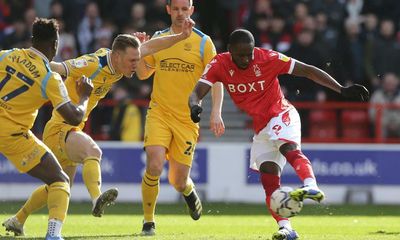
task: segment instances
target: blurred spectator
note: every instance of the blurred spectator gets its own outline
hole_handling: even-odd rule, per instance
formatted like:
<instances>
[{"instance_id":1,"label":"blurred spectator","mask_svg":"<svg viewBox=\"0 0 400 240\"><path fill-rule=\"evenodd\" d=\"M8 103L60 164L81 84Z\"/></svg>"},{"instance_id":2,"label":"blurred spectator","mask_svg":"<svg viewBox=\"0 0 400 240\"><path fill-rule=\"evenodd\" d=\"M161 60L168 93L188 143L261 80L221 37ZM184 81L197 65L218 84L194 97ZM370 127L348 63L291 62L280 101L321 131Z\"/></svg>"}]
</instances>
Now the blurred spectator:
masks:
<instances>
[{"instance_id":1,"label":"blurred spectator","mask_svg":"<svg viewBox=\"0 0 400 240\"><path fill-rule=\"evenodd\" d=\"M147 28L149 29L148 31L149 33L153 33L156 31L169 27L170 22L170 18L166 11L166 1L164 0L154 0L153 2L148 9L146 13L146 17L149 19Z\"/></svg>"},{"instance_id":2,"label":"blurred spectator","mask_svg":"<svg viewBox=\"0 0 400 240\"><path fill-rule=\"evenodd\" d=\"M2 32L9 24L9 22L8 21L11 14L11 10L9 5L8 4L6 0L0 0L0 31Z\"/></svg>"},{"instance_id":3,"label":"blurred spectator","mask_svg":"<svg viewBox=\"0 0 400 240\"><path fill-rule=\"evenodd\" d=\"M271 6L273 10L274 14L278 13L285 18L288 19L292 18L296 2L297 3L301 1L287 0L268 0L271 2Z\"/></svg>"},{"instance_id":4,"label":"blurred spectator","mask_svg":"<svg viewBox=\"0 0 400 240\"><path fill-rule=\"evenodd\" d=\"M387 73L383 76L382 86L379 88L372 94L370 102L374 104L400 104L399 78L393 73ZM400 109L389 109L383 110L383 119L382 124L384 137L390 138L391 137L400 137ZM370 112L370 116L371 122L376 122L376 109L371 107Z\"/></svg>"},{"instance_id":5,"label":"blurred spectator","mask_svg":"<svg viewBox=\"0 0 400 240\"><path fill-rule=\"evenodd\" d=\"M59 25L59 44L58 51L54 59L55 61L60 62L73 58L77 57L76 41L74 35L70 33L65 30L65 25L63 20L59 19L58 21Z\"/></svg>"},{"instance_id":6,"label":"blurred spectator","mask_svg":"<svg viewBox=\"0 0 400 240\"><path fill-rule=\"evenodd\" d=\"M363 12L371 12L377 15L379 19L388 18L386 19L391 19L395 22L398 23L400 19L400 2L397 0L365 0L363 8Z\"/></svg>"},{"instance_id":7,"label":"blurred spectator","mask_svg":"<svg viewBox=\"0 0 400 240\"><path fill-rule=\"evenodd\" d=\"M10 7L11 13L8 20L9 22L13 22L16 20L22 19L20 18L25 15L25 13L31 6L31 1L22 0L24 1L18 0L6 0L7 5Z\"/></svg>"},{"instance_id":8,"label":"blurred spectator","mask_svg":"<svg viewBox=\"0 0 400 240\"><path fill-rule=\"evenodd\" d=\"M286 32L285 26L285 22L283 18L283 17L277 15L272 18L271 23L270 29L266 38L262 39L261 47L268 49L272 49L280 52L285 53L289 50L290 47L292 42L292 38L291 35Z\"/></svg>"},{"instance_id":9,"label":"blurred spectator","mask_svg":"<svg viewBox=\"0 0 400 240\"><path fill-rule=\"evenodd\" d=\"M378 31L378 19L376 15L372 13L369 13L364 16L363 21L363 31L362 35L365 40L365 48L364 52L365 58L364 62L365 66L366 77L368 82L369 87L372 91L376 89L379 85L379 79L376 74L371 62L372 56L374 52L374 48L379 34Z\"/></svg>"},{"instance_id":10,"label":"blurred spectator","mask_svg":"<svg viewBox=\"0 0 400 240\"><path fill-rule=\"evenodd\" d=\"M262 14L267 15L265 16L273 18L272 17L274 13L274 11L272 7L271 2L270 0L255 0L255 3L251 12L251 16L256 16ZM249 19L249 21L252 21L252 19Z\"/></svg>"},{"instance_id":11,"label":"blurred spectator","mask_svg":"<svg viewBox=\"0 0 400 240\"><path fill-rule=\"evenodd\" d=\"M119 83L114 85L112 91L113 98L116 103L115 107L113 108L112 117L110 125L110 131L109 135L111 140L124 141L137 141L137 142L142 140L142 125L141 114L140 110L137 106L132 103L131 98L128 91L126 87Z\"/></svg>"},{"instance_id":12,"label":"blurred spectator","mask_svg":"<svg viewBox=\"0 0 400 240\"><path fill-rule=\"evenodd\" d=\"M79 45L79 50L80 54L85 54L89 52L93 52L96 50L95 45L95 37L97 33L100 29L102 25L102 20L99 15L98 7L96 2L90 2L86 7L85 15L80 23L78 28L77 37Z\"/></svg>"},{"instance_id":13,"label":"blurred spectator","mask_svg":"<svg viewBox=\"0 0 400 240\"><path fill-rule=\"evenodd\" d=\"M33 4L38 17L42 17L47 18L51 15L51 10L50 10L52 2L54 2L54 0L35 0Z\"/></svg>"},{"instance_id":14,"label":"blurred spectator","mask_svg":"<svg viewBox=\"0 0 400 240\"><path fill-rule=\"evenodd\" d=\"M312 7L311 12L324 12L328 17L328 22L335 28L340 29L341 27L346 14L345 5L344 5L346 1L332 0L312 0L311 4L310 4Z\"/></svg>"},{"instance_id":15,"label":"blurred spectator","mask_svg":"<svg viewBox=\"0 0 400 240\"><path fill-rule=\"evenodd\" d=\"M376 15L372 13L367 13L363 18L363 33L364 37L367 41L371 40L372 42L377 38L378 34L378 19Z\"/></svg>"},{"instance_id":16,"label":"blurred spectator","mask_svg":"<svg viewBox=\"0 0 400 240\"><path fill-rule=\"evenodd\" d=\"M365 48L364 43L361 38L361 28L358 20L348 18L345 22L345 34L340 41L338 48L339 49L338 54L340 55L339 60L341 64L341 74L340 79L344 80L345 85L350 85L351 83L355 83L365 85L364 55L364 50Z\"/></svg>"},{"instance_id":17,"label":"blurred spectator","mask_svg":"<svg viewBox=\"0 0 400 240\"><path fill-rule=\"evenodd\" d=\"M308 15L308 6L304 3L300 2L295 5L294 18L293 23L293 27L292 31L295 36L297 35L303 30L304 26L304 22L306 19Z\"/></svg>"},{"instance_id":18,"label":"blurred spectator","mask_svg":"<svg viewBox=\"0 0 400 240\"><path fill-rule=\"evenodd\" d=\"M5 35L3 40L3 44L2 44L5 49L16 48L23 48L30 47L31 45L31 35L29 30L27 26L24 21L20 20L15 20L10 27L6 28L4 32Z\"/></svg>"},{"instance_id":19,"label":"blurred spectator","mask_svg":"<svg viewBox=\"0 0 400 240\"><path fill-rule=\"evenodd\" d=\"M30 31L28 32L31 32L31 27L37 16L36 11L34 8L30 8L25 11L24 18L26 26L28 26L28 28L26 28Z\"/></svg>"},{"instance_id":20,"label":"blurred spectator","mask_svg":"<svg viewBox=\"0 0 400 240\"><path fill-rule=\"evenodd\" d=\"M323 59L321 54L319 50L316 46L314 40L314 33L309 30L303 30L297 35L296 42L292 45L287 54L291 57L308 64L313 65L319 68L323 69L324 65ZM319 88L314 82L311 82L307 79L303 78L299 78L293 79L284 77L282 83L283 86L287 88L288 94L288 99L295 101L314 101L316 97L316 93Z\"/></svg>"},{"instance_id":21,"label":"blurred spectator","mask_svg":"<svg viewBox=\"0 0 400 240\"><path fill-rule=\"evenodd\" d=\"M95 49L106 48L111 48L112 43L114 34L116 31L116 27L112 22L108 21L104 21L102 27L96 32L95 39Z\"/></svg>"},{"instance_id":22,"label":"blurred spectator","mask_svg":"<svg viewBox=\"0 0 400 240\"><path fill-rule=\"evenodd\" d=\"M313 16L309 15L307 16L306 16L303 22L303 29L313 31L313 33L316 29L316 25L315 18Z\"/></svg>"},{"instance_id":23,"label":"blurred spectator","mask_svg":"<svg viewBox=\"0 0 400 240\"><path fill-rule=\"evenodd\" d=\"M137 2L139 3L134 3L131 7L129 23L133 25L134 28L138 29L138 31L145 31L146 23L146 7L143 3Z\"/></svg>"},{"instance_id":24,"label":"blurred spectator","mask_svg":"<svg viewBox=\"0 0 400 240\"><path fill-rule=\"evenodd\" d=\"M239 12L238 11L240 5L243 0L232 0L228 1L222 0L203 0L201 1L195 2L195 7L198 5L199 12L198 10L193 18L196 18L196 14L200 14L199 18L200 28L202 31L209 35L214 36L213 41L217 49L221 51L226 49L227 41L230 33L233 29L237 27L239 22L238 17Z\"/></svg>"},{"instance_id":25,"label":"blurred spectator","mask_svg":"<svg viewBox=\"0 0 400 240\"><path fill-rule=\"evenodd\" d=\"M50 18L53 18L58 20L63 19L64 12L64 8L60 1L56 0L53 0L50 5L50 13L49 11Z\"/></svg>"},{"instance_id":26,"label":"blurred spectator","mask_svg":"<svg viewBox=\"0 0 400 240\"><path fill-rule=\"evenodd\" d=\"M96 1L102 14L103 20L108 20L108 21L112 20L119 28L121 28L127 24L130 24L130 17L131 7L133 2L145 2L145 0L103 0L99 1Z\"/></svg>"},{"instance_id":27,"label":"blurred spectator","mask_svg":"<svg viewBox=\"0 0 400 240\"><path fill-rule=\"evenodd\" d=\"M398 75L400 74L400 68L397 66L400 61L400 46L395 37L395 29L394 22L388 19L384 19L380 25L379 36L374 42L366 59L367 68L369 68L370 79L373 90L380 85L379 80L379 76L387 72L392 72Z\"/></svg>"},{"instance_id":28,"label":"blurred spectator","mask_svg":"<svg viewBox=\"0 0 400 240\"><path fill-rule=\"evenodd\" d=\"M254 38L256 46L260 46L261 47L263 42L264 42L263 38L265 38L268 33L270 27L271 21L269 20L273 17L273 12L271 6L271 2L268 0L256 0L251 9L247 20L244 25L248 30L254 33Z\"/></svg>"},{"instance_id":29,"label":"blurred spectator","mask_svg":"<svg viewBox=\"0 0 400 240\"><path fill-rule=\"evenodd\" d=\"M264 48L272 48L271 44L269 43L268 32L269 31L271 22L265 14L258 14L254 20L254 27L251 28L251 32L255 33L254 34L255 41L255 45Z\"/></svg>"},{"instance_id":30,"label":"blurred spectator","mask_svg":"<svg viewBox=\"0 0 400 240\"><path fill-rule=\"evenodd\" d=\"M338 31L337 29L332 27L328 22L328 18L326 14L322 12L318 12L315 16L315 26L316 42L320 45L325 46L320 48L322 53L324 57L324 59L331 59L333 55L337 48L338 36Z\"/></svg>"}]
</instances>

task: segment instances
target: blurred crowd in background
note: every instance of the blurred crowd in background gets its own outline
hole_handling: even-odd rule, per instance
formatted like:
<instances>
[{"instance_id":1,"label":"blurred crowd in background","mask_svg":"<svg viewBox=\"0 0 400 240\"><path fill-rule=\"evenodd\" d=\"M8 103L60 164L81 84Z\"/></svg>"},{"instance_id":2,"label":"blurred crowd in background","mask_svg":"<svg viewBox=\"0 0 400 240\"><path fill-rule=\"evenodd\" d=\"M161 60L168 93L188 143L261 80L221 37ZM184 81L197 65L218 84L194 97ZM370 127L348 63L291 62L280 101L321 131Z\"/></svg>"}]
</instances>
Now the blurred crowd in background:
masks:
<instances>
[{"instance_id":1,"label":"blurred crowd in background","mask_svg":"<svg viewBox=\"0 0 400 240\"><path fill-rule=\"evenodd\" d=\"M242 27L251 31L255 35L256 46L276 50L303 62L314 65L328 72L342 84L358 83L366 86L372 92L371 103L400 103L399 83L400 69L398 65L400 61L400 1L396 0L238 0L194 0L196 27L211 37L219 52L226 51L226 43L229 33L236 28ZM156 31L167 28L170 24L170 19L165 10L166 0L100 0L96 1L82 0L0 0L0 45L2 49L30 47L30 26L36 17L47 17L57 19L60 25L60 46L55 61L61 61L93 52L102 47L110 48L113 39L117 34L144 31L151 35ZM293 77L284 76L280 78L283 90L288 99L295 102L304 101L341 101L338 95L305 79L293 79ZM118 85L127 90L123 98L149 100L152 81L138 81L134 75L133 79L122 79ZM385 120L390 123L395 132L400 136L400 111L392 109ZM112 121L112 108L110 114L100 113L111 117L103 121ZM375 112L371 110L369 114L373 120ZM107 98L113 98L113 90ZM99 126L106 125L100 122ZM114 96L118 100L120 96Z\"/></svg>"}]
</instances>

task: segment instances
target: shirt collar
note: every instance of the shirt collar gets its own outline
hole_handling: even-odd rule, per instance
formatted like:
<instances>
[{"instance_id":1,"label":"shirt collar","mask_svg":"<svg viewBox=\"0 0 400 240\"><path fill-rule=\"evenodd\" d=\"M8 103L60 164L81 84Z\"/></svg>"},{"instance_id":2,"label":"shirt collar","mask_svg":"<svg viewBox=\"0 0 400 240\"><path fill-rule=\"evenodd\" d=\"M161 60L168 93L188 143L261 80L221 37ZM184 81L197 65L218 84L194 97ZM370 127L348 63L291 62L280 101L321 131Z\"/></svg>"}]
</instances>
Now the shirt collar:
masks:
<instances>
[{"instance_id":1,"label":"shirt collar","mask_svg":"<svg viewBox=\"0 0 400 240\"><path fill-rule=\"evenodd\" d=\"M49 63L49 61L47 57L41 52L35 48L34 47L30 47L29 50L33 51L34 53L38 55L47 63Z\"/></svg>"},{"instance_id":2,"label":"shirt collar","mask_svg":"<svg viewBox=\"0 0 400 240\"><path fill-rule=\"evenodd\" d=\"M115 70L112 64L111 58L110 53L111 55L111 51L108 51L107 54L107 58L108 66L112 74L115 74Z\"/></svg>"}]
</instances>

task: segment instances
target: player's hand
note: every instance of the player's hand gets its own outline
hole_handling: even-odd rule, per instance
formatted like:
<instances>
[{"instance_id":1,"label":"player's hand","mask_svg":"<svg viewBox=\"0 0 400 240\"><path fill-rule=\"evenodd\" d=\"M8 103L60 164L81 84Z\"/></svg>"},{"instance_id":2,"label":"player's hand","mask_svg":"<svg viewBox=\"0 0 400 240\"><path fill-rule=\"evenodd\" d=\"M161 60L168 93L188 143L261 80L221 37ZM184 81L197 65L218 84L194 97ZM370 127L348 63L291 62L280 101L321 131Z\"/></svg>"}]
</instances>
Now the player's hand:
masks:
<instances>
[{"instance_id":1,"label":"player's hand","mask_svg":"<svg viewBox=\"0 0 400 240\"><path fill-rule=\"evenodd\" d=\"M210 129L214 134L217 138L223 135L225 131L224 121L223 120L220 114L217 114L211 113L210 120Z\"/></svg>"},{"instance_id":2,"label":"player's hand","mask_svg":"<svg viewBox=\"0 0 400 240\"><path fill-rule=\"evenodd\" d=\"M188 38L191 34L194 26L195 24L195 22L190 18L186 18L184 22L182 32L181 34L183 38L184 39Z\"/></svg>"},{"instance_id":3,"label":"player's hand","mask_svg":"<svg viewBox=\"0 0 400 240\"><path fill-rule=\"evenodd\" d=\"M92 80L86 77L87 76L82 76L76 83L76 89L79 97L80 95L81 99L83 97L89 97L93 89L93 85Z\"/></svg>"},{"instance_id":4,"label":"player's hand","mask_svg":"<svg viewBox=\"0 0 400 240\"><path fill-rule=\"evenodd\" d=\"M200 117L200 113L201 113L203 109L199 105L195 105L190 108L191 114L191 118L194 123L198 123L201 119Z\"/></svg>"},{"instance_id":5,"label":"player's hand","mask_svg":"<svg viewBox=\"0 0 400 240\"><path fill-rule=\"evenodd\" d=\"M132 34L134 36L138 38L141 43L143 43L149 40L150 38L150 36L145 33L147 32L136 32Z\"/></svg>"},{"instance_id":6,"label":"player's hand","mask_svg":"<svg viewBox=\"0 0 400 240\"><path fill-rule=\"evenodd\" d=\"M342 87L341 90L341 95L345 97L346 98L364 101L367 101L369 98L369 92L364 86L357 84L355 84L348 87Z\"/></svg>"}]
</instances>

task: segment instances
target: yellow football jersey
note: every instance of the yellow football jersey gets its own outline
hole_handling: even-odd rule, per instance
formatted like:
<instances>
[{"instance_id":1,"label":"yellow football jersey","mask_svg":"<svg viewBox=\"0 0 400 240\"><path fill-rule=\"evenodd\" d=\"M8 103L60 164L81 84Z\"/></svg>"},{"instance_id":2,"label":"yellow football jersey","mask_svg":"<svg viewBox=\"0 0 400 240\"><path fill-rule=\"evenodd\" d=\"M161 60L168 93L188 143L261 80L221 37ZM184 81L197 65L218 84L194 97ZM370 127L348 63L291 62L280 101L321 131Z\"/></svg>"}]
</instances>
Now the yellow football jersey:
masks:
<instances>
[{"instance_id":1,"label":"yellow football jersey","mask_svg":"<svg viewBox=\"0 0 400 240\"><path fill-rule=\"evenodd\" d=\"M111 88L113 83L121 79L123 75L116 73L111 63L110 55L111 51L108 49L102 48L92 54L87 54L75 59L68 60L62 63L66 69L67 77L65 84L68 90L71 101L75 104L79 103L79 97L76 88L76 81L80 79L84 75L91 79L94 87L89 99L87 110L83 122L79 125L79 129L83 129L85 121L87 120L89 114L96 106L99 100L105 97ZM57 122L62 122L64 121L61 115L54 111L50 121Z\"/></svg>"},{"instance_id":2,"label":"yellow football jersey","mask_svg":"<svg viewBox=\"0 0 400 240\"><path fill-rule=\"evenodd\" d=\"M56 110L62 105L70 101L67 90L59 74L50 71L48 58L35 48L27 49L13 49L4 51L0 51L0 121L2 126L0 128L0 135L17 133L25 130L29 130L33 125L39 108L49 99Z\"/></svg>"},{"instance_id":3,"label":"yellow football jersey","mask_svg":"<svg viewBox=\"0 0 400 240\"><path fill-rule=\"evenodd\" d=\"M191 123L188 105L188 100L189 96L200 77L205 67L216 54L215 47L209 36L194 28L190 37L177 43L171 47L144 58L146 63L150 67L155 68L155 72L153 88L151 99L150 108L154 103L160 106L166 111L172 114L182 121ZM156 33L153 37L158 37L173 34L169 28Z\"/></svg>"}]
</instances>

